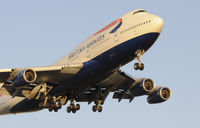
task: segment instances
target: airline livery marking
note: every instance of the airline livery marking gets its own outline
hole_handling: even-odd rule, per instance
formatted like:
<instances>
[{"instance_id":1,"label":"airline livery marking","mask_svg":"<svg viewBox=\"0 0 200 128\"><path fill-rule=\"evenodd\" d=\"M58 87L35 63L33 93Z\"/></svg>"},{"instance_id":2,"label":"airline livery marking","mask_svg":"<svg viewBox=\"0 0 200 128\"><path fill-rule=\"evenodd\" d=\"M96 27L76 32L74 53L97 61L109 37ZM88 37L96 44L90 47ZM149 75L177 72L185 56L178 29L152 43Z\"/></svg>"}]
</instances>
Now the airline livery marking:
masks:
<instances>
[{"instance_id":1,"label":"airline livery marking","mask_svg":"<svg viewBox=\"0 0 200 128\"><path fill-rule=\"evenodd\" d=\"M122 22L122 19L120 19L122 18L118 19L114 21L99 31L94 34L93 36L103 32L104 31L115 25L119 23L120 24L116 26L119 27L117 29L121 26ZM112 31L111 30L111 32L112 32ZM116 31L115 30L115 32L116 32Z\"/></svg>"},{"instance_id":2,"label":"airline livery marking","mask_svg":"<svg viewBox=\"0 0 200 128\"><path fill-rule=\"evenodd\" d=\"M69 55L68 60L69 60L74 57L81 53L82 52L86 49L89 48L94 45L98 42L103 40L104 39L104 35L103 34L99 36L95 39L91 41L87 44L74 52L73 53ZM94 34L93 36L94 36L101 33L110 28L114 26L114 25L118 25L110 32L111 33L109 34L114 33L121 27L122 23L122 19L120 19L122 18L118 19L114 21L99 31Z\"/></svg>"},{"instance_id":3,"label":"airline livery marking","mask_svg":"<svg viewBox=\"0 0 200 128\"><path fill-rule=\"evenodd\" d=\"M119 68L133 60L137 59L140 62L134 64L134 70L144 70L144 65L141 61L141 57L154 43L160 34L163 26L163 19L157 16L149 13L142 9L138 9L128 13L107 25L108 26L103 27L93 34L67 55L52 65L43 67L16 68L6 69L0 69L0 73L2 77L0 77L0 115L38 111L44 109L56 112L70 100L70 104L66 109L68 113L76 113L80 108L80 104L74 104L77 102L84 102L89 103L94 102L92 109L93 112L100 112L103 110L102 105L111 92L113 95L112 99L117 99L120 101L123 99L128 99L130 103L136 97L147 95L147 102L151 104L159 103L167 101L170 97L172 93L169 88L165 87L155 86L154 81L149 78L136 78L128 75Z\"/></svg>"},{"instance_id":4,"label":"airline livery marking","mask_svg":"<svg viewBox=\"0 0 200 128\"><path fill-rule=\"evenodd\" d=\"M87 44L82 47L71 54L70 54L68 59L70 59L76 56L82 52L86 49L91 47L97 43L98 42L103 40L105 36L103 35L98 36L96 39L95 39L91 41Z\"/></svg>"}]
</instances>

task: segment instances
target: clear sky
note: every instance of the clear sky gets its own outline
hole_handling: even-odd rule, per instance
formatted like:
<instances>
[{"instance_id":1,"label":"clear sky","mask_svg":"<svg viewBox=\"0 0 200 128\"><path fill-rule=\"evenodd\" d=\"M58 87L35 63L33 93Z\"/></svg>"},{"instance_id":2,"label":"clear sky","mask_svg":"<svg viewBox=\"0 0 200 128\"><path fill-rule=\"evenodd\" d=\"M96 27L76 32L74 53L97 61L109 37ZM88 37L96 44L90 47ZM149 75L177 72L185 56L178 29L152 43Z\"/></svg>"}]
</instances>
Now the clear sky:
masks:
<instances>
[{"instance_id":1,"label":"clear sky","mask_svg":"<svg viewBox=\"0 0 200 128\"><path fill-rule=\"evenodd\" d=\"M81 103L81 110L74 114L70 114L66 113L66 105L57 113L51 113L45 110L39 112L14 115L0 116L0 127L5 128L10 128L14 127L27 128L46 127L50 128L61 127L79 127L84 128L88 127L101 128L106 127L123 128L135 128L139 127L144 128L148 127L177 128L179 127L184 128L192 127L196 128L200 127L199 121L200 119L200 97L199 93L200 87L199 83L200 63L199 57L200 53L200 13L199 0L136 0L100 0L96 1L92 0L36 0L1 0L0 3L0 68L4 68L42 66L46 66L51 64L55 61L64 56L82 41L93 33L124 14L135 9L141 8L146 10L163 18L165 22L163 30L159 38L153 46L142 58L145 65L145 70L141 72L133 69L134 61L128 64L121 69L135 77L149 77L153 79L157 85L166 86L173 90L173 95L170 100L164 103L155 105L149 105L146 101L146 96L134 99L130 104L125 100L119 103L111 98L110 94L104 105L104 109L102 113L93 113L91 109L93 104L89 105L85 103Z\"/></svg>"}]
</instances>

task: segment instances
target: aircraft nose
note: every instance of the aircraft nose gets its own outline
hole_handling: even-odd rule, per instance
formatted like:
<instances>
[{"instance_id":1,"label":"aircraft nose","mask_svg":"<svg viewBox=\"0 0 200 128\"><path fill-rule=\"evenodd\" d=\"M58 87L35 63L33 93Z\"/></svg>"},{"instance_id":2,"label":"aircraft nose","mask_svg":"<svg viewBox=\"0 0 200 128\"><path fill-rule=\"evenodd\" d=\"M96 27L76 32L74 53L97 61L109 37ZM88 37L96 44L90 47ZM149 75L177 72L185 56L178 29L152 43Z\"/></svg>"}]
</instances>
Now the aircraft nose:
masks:
<instances>
[{"instance_id":1,"label":"aircraft nose","mask_svg":"<svg viewBox=\"0 0 200 128\"><path fill-rule=\"evenodd\" d=\"M156 16L153 20L155 27L154 28L156 32L160 33L162 30L164 23L163 19L160 17Z\"/></svg>"}]
</instances>

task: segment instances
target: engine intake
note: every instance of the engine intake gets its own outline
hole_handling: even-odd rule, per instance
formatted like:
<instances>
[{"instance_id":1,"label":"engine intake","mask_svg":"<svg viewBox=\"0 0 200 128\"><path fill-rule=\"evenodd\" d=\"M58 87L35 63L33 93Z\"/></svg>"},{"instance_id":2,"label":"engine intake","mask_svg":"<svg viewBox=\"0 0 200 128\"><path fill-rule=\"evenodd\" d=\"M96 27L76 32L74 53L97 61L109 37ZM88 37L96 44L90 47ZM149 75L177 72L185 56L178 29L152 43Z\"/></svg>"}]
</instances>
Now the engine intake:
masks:
<instances>
[{"instance_id":1,"label":"engine intake","mask_svg":"<svg viewBox=\"0 0 200 128\"><path fill-rule=\"evenodd\" d=\"M32 83L36 80L37 76L36 72L34 70L30 69L24 69L26 70L21 70L14 78L12 81L12 83L11 83L13 87L19 87L24 86L28 84Z\"/></svg>"},{"instance_id":2,"label":"engine intake","mask_svg":"<svg viewBox=\"0 0 200 128\"><path fill-rule=\"evenodd\" d=\"M169 99L172 94L171 90L169 88L165 87L161 87L157 89L156 89L153 93L149 95L147 99L148 103L152 104L159 103L163 102Z\"/></svg>"},{"instance_id":3,"label":"engine intake","mask_svg":"<svg viewBox=\"0 0 200 128\"><path fill-rule=\"evenodd\" d=\"M155 87L155 85L153 81L154 80L148 79L144 79L142 80L135 85L131 90L131 91L134 95L135 96L140 96L144 95L153 91Z\"/></svg>"}]
</instances>

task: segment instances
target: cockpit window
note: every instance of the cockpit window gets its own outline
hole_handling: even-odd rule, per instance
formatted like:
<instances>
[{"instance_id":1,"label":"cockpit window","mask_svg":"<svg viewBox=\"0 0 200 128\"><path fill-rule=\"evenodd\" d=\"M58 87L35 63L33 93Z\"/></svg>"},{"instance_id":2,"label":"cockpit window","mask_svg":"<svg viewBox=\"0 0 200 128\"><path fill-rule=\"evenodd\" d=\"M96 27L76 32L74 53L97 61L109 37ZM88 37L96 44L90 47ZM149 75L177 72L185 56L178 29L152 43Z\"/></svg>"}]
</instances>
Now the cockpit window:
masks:
<instances>
[{"instance_id":1,"label":"cockpit window","mask_svg":"<svg viewBox=\"0 0 200 128\"><path fill-rule=\"evenodd\" d=\"M144 10L139 10L137 11L136 11L132 14L134 15L141 12L147 12Z\"/></svg>"}]
</instances>

